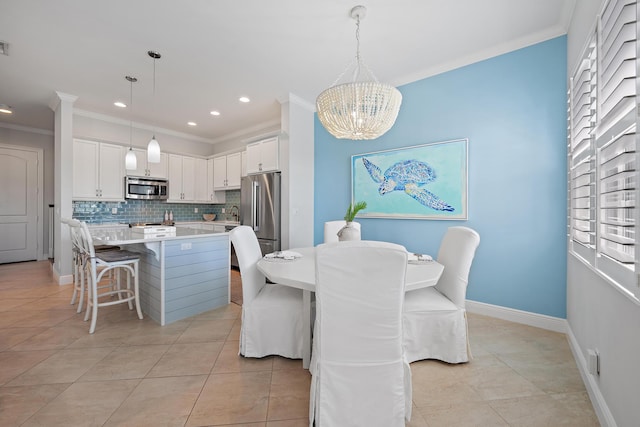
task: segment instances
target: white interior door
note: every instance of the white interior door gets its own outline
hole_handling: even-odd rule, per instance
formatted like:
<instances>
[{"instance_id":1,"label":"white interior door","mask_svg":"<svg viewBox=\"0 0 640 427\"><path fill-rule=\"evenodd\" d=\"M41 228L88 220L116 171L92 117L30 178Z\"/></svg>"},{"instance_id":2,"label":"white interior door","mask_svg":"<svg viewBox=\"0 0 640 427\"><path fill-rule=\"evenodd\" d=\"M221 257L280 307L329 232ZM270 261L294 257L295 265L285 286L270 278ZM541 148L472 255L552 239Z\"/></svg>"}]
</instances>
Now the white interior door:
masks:
<instances>
[{"instance_id":1,"label":"white interior door","mask_svg":"<svg viewBox=\"0 0 640 427\"><path fill-rule=\"evenodd\" d=\"M38 152L0 147L0 200L0 263L5 263L32 260L37 260L38 242L37 237L38 231Z\"/></svg>"}]
</instances>

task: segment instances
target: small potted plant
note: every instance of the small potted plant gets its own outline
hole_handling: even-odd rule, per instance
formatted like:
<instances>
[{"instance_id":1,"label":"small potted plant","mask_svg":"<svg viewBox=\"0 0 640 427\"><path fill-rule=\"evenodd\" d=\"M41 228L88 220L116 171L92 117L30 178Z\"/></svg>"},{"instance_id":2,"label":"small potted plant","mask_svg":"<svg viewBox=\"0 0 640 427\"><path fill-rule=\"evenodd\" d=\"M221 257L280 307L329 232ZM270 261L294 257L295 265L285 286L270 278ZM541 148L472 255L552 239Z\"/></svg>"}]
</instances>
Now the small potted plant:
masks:
<instances>
[{"instance_id":1,"label":"small potted plant","mask_svg":"<svg viewBox=\"0 0 640 427\"><path fill-rule=\"evenodd\" d=\"M353 222L358 212L368 207L365 201L359 201L361 202L352 203L350 204L344 217L346 224L343 228L339 230L338 235L339 241L360 240L361 236L360 228L355 226Z\"/></svg>"}]
</instances>

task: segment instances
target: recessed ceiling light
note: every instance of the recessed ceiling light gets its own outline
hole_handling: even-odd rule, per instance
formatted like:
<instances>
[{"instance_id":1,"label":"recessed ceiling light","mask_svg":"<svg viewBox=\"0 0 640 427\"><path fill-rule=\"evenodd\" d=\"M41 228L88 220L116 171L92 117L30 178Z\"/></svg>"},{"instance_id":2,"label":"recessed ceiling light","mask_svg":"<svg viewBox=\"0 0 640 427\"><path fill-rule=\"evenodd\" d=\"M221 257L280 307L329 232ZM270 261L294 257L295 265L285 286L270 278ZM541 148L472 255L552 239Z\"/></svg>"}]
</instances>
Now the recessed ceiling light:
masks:
<instances>
[{"instance_id":1,"label":"recessed ceiling light","mask_svg":"<svg viewBox=\"0 0 640 427\"><path fill-rule=\"evenodd\" d=\"M251 102L250 101L250 99L248 97L244 96L243 96L239 98L239 101L245 103Z\"/></svg>"},{"instance_id":2,"label":"recessed ceiling light","mask_svg":"<svg viewBox=\"0 0 640 427\"><path fill-rule=\"evenodd\" d=\"M7 114L12 114L12 112L11 107L5 104L0 104L0 113Z\"/></svg>"},{"instance_id":3,"label":"recessed ceiling light","mask_svg":"<svg viewBox=\"0 0 640 427\"><path fill-rule=\"evenodd\" d=\"M127 106L126 104L120 101L116 101L118 102L114 102L114 105L120 108L126 108Z\"/></svg>"},{"instance_id":4,"label":"recessed ceiling light","mask_svg":"<svg viewBox=\"0 0 640 427\"><path fill-rule=\"evenodd\" d=\"M189 126L197 126L197 123L190 121L187 123Z\"/></svg>"},{"instance_id":5,"label":"recessed ceiling light","mask_svg":"<svg viewBox=\"0 0 640 427\"><path fill-rule=\"evenodd\" d=\"M213 111L211 111L210 114L214 116L220 116L220 112L215 110Z\"/></svg>"}]
</instances>

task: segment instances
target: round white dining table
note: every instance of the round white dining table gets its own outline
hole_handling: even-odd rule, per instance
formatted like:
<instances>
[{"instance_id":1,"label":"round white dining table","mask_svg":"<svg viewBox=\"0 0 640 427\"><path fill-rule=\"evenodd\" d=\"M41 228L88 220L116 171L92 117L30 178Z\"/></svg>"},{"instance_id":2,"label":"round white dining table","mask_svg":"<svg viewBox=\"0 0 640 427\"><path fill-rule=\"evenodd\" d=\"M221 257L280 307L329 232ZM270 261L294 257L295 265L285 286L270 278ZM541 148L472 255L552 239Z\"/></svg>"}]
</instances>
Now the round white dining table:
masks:
<instances>
[{"instance_id":1,"label":"round white dining table","mask_svg":"<svg viewBox=\"0 0 640 427\"><path fill-rule=\"evenodd\" d=\"M303 368L308 369L310 363L311 347L311 294L316 288L315 265L315 247L289 249L291 252L295 252L303 256L290 260L279 258L262 258L257 265L258 269L272 282L304 290L303 291ZM436 261L415 263L408 263L405 282L405 292L436 285L445 267Z\"/></svg>"}]
</instances>

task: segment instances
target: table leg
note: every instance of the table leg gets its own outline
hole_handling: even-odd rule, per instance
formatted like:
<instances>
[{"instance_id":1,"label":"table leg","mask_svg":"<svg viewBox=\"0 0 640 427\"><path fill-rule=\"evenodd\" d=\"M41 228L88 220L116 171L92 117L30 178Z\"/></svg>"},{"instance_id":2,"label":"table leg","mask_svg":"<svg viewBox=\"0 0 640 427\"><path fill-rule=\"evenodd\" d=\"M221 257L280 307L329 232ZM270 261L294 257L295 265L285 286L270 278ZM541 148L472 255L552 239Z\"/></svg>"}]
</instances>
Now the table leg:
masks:
<instances>
[{"instance_id":1,"label":"table leg","mask_svg":"<svg viewBox=\"0 0 640 427\"><path fill-rule=\"evenodd\" d=\"M311 292L307 290L303 290L303 369L309 369L310 364L311 350L311 304Z\"/></svg>"}]
</instances>

